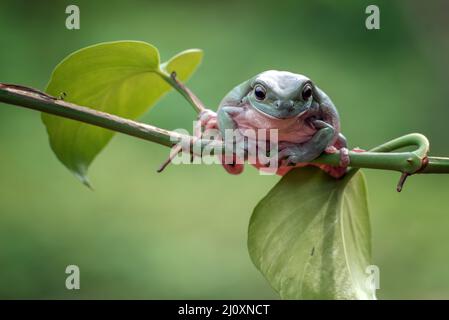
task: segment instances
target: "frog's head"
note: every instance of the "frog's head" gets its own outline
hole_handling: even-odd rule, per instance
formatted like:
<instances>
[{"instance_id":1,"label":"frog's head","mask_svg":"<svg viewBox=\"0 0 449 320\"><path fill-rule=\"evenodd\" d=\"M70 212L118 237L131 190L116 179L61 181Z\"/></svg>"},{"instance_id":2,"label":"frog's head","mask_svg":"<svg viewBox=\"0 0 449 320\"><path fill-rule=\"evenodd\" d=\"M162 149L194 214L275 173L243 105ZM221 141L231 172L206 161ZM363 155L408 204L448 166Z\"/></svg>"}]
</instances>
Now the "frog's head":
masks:
<instances>
[{"instance_id":1,"label":"frog's head","mask_svg":"<svg viewBox=\"0 0 449 320\"><path fill-rule=\"evenodd\" d=\"M248 102L257 110L267 115L280 119L284 119L299 116L307 111L312 106L314 88L311 80L304 76L284 71L269 70L262 73L253 78L250 85L250 89L246 97Z\"/></svg>"}]
</instances>

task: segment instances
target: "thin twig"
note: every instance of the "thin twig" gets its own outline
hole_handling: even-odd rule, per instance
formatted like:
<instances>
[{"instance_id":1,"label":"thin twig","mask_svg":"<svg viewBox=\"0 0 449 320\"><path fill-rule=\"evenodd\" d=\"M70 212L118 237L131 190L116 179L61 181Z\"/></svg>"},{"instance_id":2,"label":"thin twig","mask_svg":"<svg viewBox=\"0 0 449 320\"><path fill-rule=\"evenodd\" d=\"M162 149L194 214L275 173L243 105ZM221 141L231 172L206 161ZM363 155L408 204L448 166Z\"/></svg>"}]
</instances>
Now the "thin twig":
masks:
<instances>
[{"instance_id":1,"label":"thin twig","mask_svg":"<svg viewBox=\"0 0 449 320\"><path fill-rule=\"evenodd\" d=\"M177 74L173 71L168 78L165 73L160 74L162 77L189 101L199 115L206 110L206 108L200 99L187 87L181 82L177 78ZM161 173L171 162L178 153L182 151L182 147L183 146L179 145L174 147L171 151L169 156L160 166L157 170L158 173ZM201 127L199 134L195 134L195 140L201 139ZM192 156L193 159L193 153Z\"/></svg>"},{"instance_id":2,"label":"thin twig","mask_svg":"<svg viewBox=\"0 0 449 320\"><path fill-rule=\"evenodd\" d=\"M176 72L173 72L169 75L163 72L158 73L163 79L180 93L192 106L198 114L202 112L206 109L204 105L201 101L193 92L177 79L177 75Z\"/></svg>"}]
</instances>

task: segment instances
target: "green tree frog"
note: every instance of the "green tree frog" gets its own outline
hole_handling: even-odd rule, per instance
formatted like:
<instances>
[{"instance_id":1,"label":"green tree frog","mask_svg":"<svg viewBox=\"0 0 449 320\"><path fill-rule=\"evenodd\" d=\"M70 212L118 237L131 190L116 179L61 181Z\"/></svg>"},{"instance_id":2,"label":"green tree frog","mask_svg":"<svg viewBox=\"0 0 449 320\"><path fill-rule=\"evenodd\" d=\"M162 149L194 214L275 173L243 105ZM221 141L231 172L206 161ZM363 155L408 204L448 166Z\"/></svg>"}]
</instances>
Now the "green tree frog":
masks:
<instances>
[{"instance_id":1,"label":"green tree frog","mask_svg":"<svg viewBox=\"0 0 449 320\"><path fill-rule=\"evenodd\" d=\"M308 78L302 75L284 71L269 70L261 73L235 87L224 97L219 106L217 113L207 110L200 114L199 119L202 126L207 129L218 128L223 138L227 129L237 130L243 136L246 129L278 129L278 157L280 161L277 174L283 175L294 167L298 167L308 165L323 152L334 153L339 149L341 156L340 166L316 165L334 177L338 178L345 174L349 159L346 139L340 132L340 122L337 110L330 98ZM230 173L239 175L243 170L243 164L232 163L228 164L223 163L224 168ZM261 164L255 164L256 167L261 168Z\"/></svg>"}]
</instances>

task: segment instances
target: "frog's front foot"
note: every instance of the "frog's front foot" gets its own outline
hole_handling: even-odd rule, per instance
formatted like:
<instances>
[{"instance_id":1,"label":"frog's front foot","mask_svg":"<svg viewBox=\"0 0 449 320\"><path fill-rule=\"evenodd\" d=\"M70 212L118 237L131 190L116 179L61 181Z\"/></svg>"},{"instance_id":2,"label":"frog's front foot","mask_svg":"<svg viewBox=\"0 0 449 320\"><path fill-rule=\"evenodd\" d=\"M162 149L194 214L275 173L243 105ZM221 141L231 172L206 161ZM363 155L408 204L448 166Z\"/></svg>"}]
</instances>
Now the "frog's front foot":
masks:
<instances>
[{"instance_id":1,"label":"frog's front foot","mask_svg":"<svg viewBox=\"0 0 449 320\"><path fill-rule=\"evenodd\" d=\"M205 130L212 129L217 129L217 116L216 112L213 111L208 109L206 109L199 113L199 114L197 118L197 122L194 135L197 137L201 137L203 129Z\"/></svg>"},{"instance_id":2,"label":"frog's front foot","mask_svg":"<svg viewBox=\"0 0 449 320\"><path fill-rule=\"evenodd\" d=\"M278 155L278 156L281 162L281 166L294 166L299 163L301 162L301 152L299 148L295 146L294 146L281 150Z\"/></svg>"},{"instance_id":3,"label":"frog's front foot","mask_svg":"<svg viewBox=\"0 0 449 320\"><path fill-rule=\"evenodd\" d=\"M341 156L339 157L341 158L339 166L321 165L320 166L321 168L333 177L338 179L345 175L347 171L347 167L350 165L349 153L348 149L346 147L342 147L339 149L335 148L335 150L331 148L327 150L324 151L327 153L334 153L338 151L340 151ZM365 150L358 148L354 148L350 151L355 152L365 152Z\"/></svg>"},{"instance_id":4,"label":"frog's front foot","mask_svg":"<svg viewBox=\"0 0 449 320\"><path fill-rule=\"evenodd\" d=\"M342 147L341 149L338 149L334 146L330 146L325 149L325 153L329 154L333 154L339 151L340 153L340 159L339 166L345 168L349 166L350 162L349 151L346 147Z\"/></svg>"},{"instance_id":5,"label":"frog's front foot","mask_svg":"<svg viewBox=\"0 0 449 320\"><path fill-rule=\"evenodd\" d=\"M334 137L335 131L330 125L323 126L323 127L318 130L310 140L302 144L284 143L280 146L280 150L278 156L281 161L281 166L285 165L290 166L295 165L299 163L306 163L310 162L318 157L327 147Z\"/></svg>"}]
</instances>

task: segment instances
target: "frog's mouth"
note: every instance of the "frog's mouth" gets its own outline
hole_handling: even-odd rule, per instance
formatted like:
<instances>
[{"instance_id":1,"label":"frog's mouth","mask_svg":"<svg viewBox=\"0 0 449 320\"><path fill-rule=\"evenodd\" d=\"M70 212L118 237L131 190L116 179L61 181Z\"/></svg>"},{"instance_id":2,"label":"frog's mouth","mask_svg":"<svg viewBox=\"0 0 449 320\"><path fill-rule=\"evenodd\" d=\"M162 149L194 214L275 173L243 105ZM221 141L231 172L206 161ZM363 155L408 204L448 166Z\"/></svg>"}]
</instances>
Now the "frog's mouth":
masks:
<instances>
[{"instance_id":1,"label":"frog's mouth","mask_svg":"<svg viewBox=\"0 0 449 320\"><path fill-rule=\"evenodd\" d=\"M311 105L304 105L300 107L296 106L287 107L281 108L275 108L262 103L250 102L249 105L258 112L270 118L275 119L281 120L301 117L309 111Z\"/></svg>"}]
</instances>

